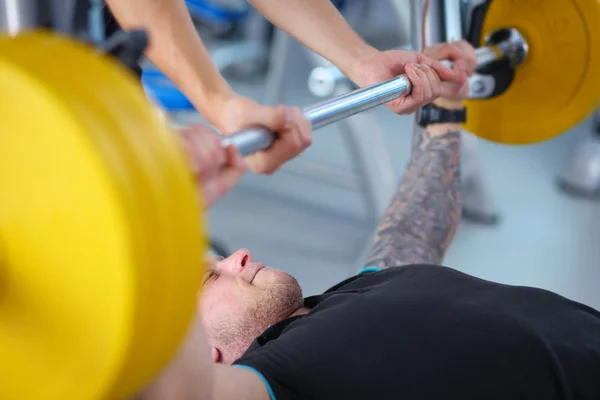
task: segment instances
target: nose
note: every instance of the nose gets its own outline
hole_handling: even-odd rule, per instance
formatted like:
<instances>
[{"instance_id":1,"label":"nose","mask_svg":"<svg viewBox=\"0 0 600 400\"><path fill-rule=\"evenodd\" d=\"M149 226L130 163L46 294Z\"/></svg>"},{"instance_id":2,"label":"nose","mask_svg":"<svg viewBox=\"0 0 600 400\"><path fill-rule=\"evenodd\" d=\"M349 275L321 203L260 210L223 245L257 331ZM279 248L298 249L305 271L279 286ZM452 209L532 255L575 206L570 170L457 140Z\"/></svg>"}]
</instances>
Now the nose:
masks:
<instances>
[{"instance_id":1,"label":"nose","mask_svg":"<svg viewBox=\"0 0 600 400\"><path fill-rule=\"evenodd\" d=\"M248 264L249 265L252 261L251 253L246 249L240 249L228 257L218 263L217 268L220 273L240 274Z\"/></svg>"}]
</instances>

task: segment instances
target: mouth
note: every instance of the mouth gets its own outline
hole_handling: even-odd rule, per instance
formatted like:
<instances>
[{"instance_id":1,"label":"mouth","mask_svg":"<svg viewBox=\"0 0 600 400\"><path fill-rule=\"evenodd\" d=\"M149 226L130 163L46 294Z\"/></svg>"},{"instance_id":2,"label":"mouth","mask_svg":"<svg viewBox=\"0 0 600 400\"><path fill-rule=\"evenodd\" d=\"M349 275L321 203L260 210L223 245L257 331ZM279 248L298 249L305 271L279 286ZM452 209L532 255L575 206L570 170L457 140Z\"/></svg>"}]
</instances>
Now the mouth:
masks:
<instances>
[{"instance_id":1,"label":"mouth","mask_svg":"<svg viewBox=\"0 0 600 400\"><path fill-rule=\"evenodd\" d=\"M260 271L266 267L263 265L257 265L254 270L253 273L253 274L250 280L250 284L252 284L255 278Z\"/></svg>"}]
</instances>

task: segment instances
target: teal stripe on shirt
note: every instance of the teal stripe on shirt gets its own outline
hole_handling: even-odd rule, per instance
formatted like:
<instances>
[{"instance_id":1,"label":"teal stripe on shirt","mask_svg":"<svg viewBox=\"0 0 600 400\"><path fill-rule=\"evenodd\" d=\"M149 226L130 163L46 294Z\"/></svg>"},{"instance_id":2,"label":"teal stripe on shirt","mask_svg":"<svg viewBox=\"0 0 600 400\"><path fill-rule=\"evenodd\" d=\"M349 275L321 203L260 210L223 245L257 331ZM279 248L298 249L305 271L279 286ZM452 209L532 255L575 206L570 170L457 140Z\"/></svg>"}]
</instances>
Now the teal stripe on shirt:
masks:
<instances>
[{"instance_id":1,"label":"teal stripe on shirt","mask_svg":"<svg viewBox=\"0 0 600 400\"><path fill-rule=\"evenodd\" d=\"M359 271L357 275L360 275L365 273L374 272L380 272L381 270L380 268L372 266L368 266Z\"/></svg>"},{"instance_id":2,"label":"teal stripe on shirt","mask_svg":"<svg viewBox=\"0 0 600 400\"><path fill-rule=\"evenodd\" d=\"M232 366L236 367L254 372L262 381L267 389L269 396L270 400L276 400L276 398L270 384L264 376L264 375L254 368L244 365L239 364L235 364Z\"/></svg>"}]
</instances>

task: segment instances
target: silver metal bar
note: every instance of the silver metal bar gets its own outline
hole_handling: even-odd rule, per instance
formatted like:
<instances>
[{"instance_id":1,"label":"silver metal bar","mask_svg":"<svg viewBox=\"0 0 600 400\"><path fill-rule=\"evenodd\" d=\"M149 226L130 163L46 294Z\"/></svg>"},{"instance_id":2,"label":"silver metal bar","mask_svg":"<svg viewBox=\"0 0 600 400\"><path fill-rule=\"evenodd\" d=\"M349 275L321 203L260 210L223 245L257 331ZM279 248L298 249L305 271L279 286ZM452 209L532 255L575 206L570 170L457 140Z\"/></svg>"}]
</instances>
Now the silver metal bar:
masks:
<instances>
[{"instance_id":1,"label":"silver metal bar","mask_svg":"<svg viewBox=\"0 0 600 400\"><path fill-rule=\"evenodd\" d=\"M444 4L445 0L424 0L426 5L426 14L424 20L424 25L421 27L424 34L422 41L424 48L433 44L438 43L446 42L445 31L444 26L445 22L444 17Z\"/></svg>"},{"instance_id":2,"label":"silver metal bar","mask_svg":"<svg viewBox=\"0 0 600 400\"><path fill-rule=\"evenodd\" d=\"M304 113L314 129L320 128L340 120L383 104L409 93L411 89L411 83L404 74L394 79L351 92L305 109ZM245 156L269 147L275 138L274 133L262 128L250 128L224 137L222 142L224 146L234 145L242 156Z\"/></svg>"},{"instance_id":3,"label":"silver metal bar","mask_svg":"<svg viewBox=\"0 0 600 400\"><path fill-rule=\"evenodd\" d=\"M463 38L462 24L461 11L461 0L445 0L443 4L444 10L445 41L448 42L459 40Z\"/></svg>"},{"instance_id":4,"label":"silver metal bar","mask_svg":"<svg viewBox=\"0 0 600 400\"><path fill-rule=\"evenodd\" d=\"M424 39L422 34L423 28L425 5L425 0L409 0L410 6L410 22L411 26L410 35L410 42L413 49L419 52L422 52L424 47L423 42ZM406 1L404 0L395 0L398 1Z\"/></svg>"},{"instance_id":5,"label":"silver metal bar","mask_svg":"<svg viewBox=\"0 0 600 400\"><path fill-rule=\"evenodd\" d=\"M500 59L503 55L503 54L490 47L481 47L476 49L477 63L478 67L482 67Z\"/></svg>"},{"instance_id":6,"label":"silver metal bar","mask_svg":"<svg viewBox=\"0 0 600 400\"><path fill-rule=\"evenodd\" d=\"M267 129L259 127L242 130L242 131L223 137L222 144L224 147L232 145L237 148L238 151L243 157L268 148L272 144L275 139L275 134Z\"/></svg>"},{"instance_id":7,"label":"silver metal bar","mask_svg":"<svg viewBox=\"0 0 600 400\"><path fill-rule=\"evenodd\" d=\"M40 7L41 5L39 0L0 0L0 33L8 34L12 36L25 30L37 27L40 23Z\"/></svg>"},{"instance_id":8,"label":"silver metal bar","mask_svg":"<svg viewBox=\"0 0 600 400\"><path fill-rule=\"evenodd\" d=\"M353 91L349 93L307 108L303 112L312 125L313 129L317 129L356 114L386 103L399 97L404 96L410 93L412 87L410 81L404 74L391 80Z\"/></svg>"},{"instance_id":9,"label":"silver metal bar","mask_svg":"<svg viewBox=\"0 0 600 400\"><path fill-rule=\"evenodd\" d=\"M410 43L411 41L412 28L414 25L412 18L412 10L413 4L422 1L420 0L388 0L388 3L391 7L396 15L396 24L398 27L398 32L401 43ZM367 4L369 2L363 0L362 3Z\"/></svg>"}]
</instances>

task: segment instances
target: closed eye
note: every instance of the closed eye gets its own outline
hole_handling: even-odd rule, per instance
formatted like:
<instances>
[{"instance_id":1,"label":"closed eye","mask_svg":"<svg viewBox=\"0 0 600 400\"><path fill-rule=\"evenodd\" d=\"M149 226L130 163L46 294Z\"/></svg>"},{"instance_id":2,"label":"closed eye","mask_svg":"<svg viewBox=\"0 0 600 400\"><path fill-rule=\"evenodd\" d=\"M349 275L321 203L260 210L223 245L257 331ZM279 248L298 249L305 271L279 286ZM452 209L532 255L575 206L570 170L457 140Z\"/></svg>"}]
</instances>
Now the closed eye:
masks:
<instances>
[{"instance_id":1,"label":"closed eye","mask_svg":"<svg viewBox=\"0 0 600 400\"><path fill-rule=\"evenodd\" d=\"M213 270L211 270L205 277L203 281L202 286L205 286L206 284L215 280L218 278L218 274Z\"/></svg>"}]
</instances>

